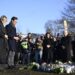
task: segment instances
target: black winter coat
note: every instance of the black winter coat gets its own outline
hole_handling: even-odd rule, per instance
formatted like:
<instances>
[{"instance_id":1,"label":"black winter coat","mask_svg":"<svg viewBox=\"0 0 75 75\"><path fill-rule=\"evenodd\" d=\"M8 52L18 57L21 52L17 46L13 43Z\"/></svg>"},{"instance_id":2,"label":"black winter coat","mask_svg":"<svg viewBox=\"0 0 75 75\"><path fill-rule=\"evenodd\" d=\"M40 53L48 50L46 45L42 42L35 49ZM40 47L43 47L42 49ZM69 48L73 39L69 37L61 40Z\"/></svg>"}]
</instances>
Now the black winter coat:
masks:
<instances>
[{"instance_id":1,"label":"black winter coat","mask_svg":"<svg viewBox=\"0 0 75 75\"><path fill-rule=\"evenodd\" d=\"M43 42L43 61L49 63L53 61L53 43L54 45L53 39L49 38L50 39L46 38L45 38ZM47 44L48 45L52 46L49 48L47 48Z\"/></svg>"},{"instance_id":2,"label":"black winter coat","mask_svg":"<svg viewBox=\"0 0 75 75\"><path fill-rule=\"evenodd\" d=\"M5 28L1 22L0 24L0 64L5 64L7 59L8 50L9 48L8 47L8 43L6 38L5 40L5 36L6 32Z\"/></svg>"},{"instance_id":3,"label":"black winter coat","mask_svg":"<svg viewBox=\"0 0 75 75\"><path fill-rule=\"evenodd\" d=\"M2 51L6 49L7 47L8 49L8 44L7 46L8 42L7 44L7 39L5 39L6 30L5 29L3 25L4 24L0 24L0 50L2 50Z\"/></svg>"},{"instance_id":4,"label":"black winter coat","mask_svg":"<svg viewBox=\"0 0 75 75\"><path fill-rule=\"evenodd\" d=\"M14 51L16 51L16 46L17 48L16 43L17 45L15 38L14 40L14 36L18 36L16 34L16 29L10 22L6 27L7 34L9 39L8 38L9 50Z\"/></svg>"}]
</instances>

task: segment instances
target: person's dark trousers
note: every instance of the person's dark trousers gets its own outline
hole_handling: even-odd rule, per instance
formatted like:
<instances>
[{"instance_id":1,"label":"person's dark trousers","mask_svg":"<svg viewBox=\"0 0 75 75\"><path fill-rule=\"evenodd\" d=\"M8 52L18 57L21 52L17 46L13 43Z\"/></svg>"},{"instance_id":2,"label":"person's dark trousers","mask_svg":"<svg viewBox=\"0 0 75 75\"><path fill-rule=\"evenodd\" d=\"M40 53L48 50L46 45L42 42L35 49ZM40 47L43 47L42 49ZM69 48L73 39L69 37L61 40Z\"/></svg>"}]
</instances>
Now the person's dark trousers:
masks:
<instances>
[{"instance_id":1,"label":"person's dark trousers","mask_svg":"<svg viewBox=\"0 0 75 75\"><path fill-rule=\"evenodd\" d=\"M7 54L4 52L0 54L0 64L7 64Z\"/></svg>"},{"instance_id":2,"label":"person's dark trousers","mask_svg":"<svg viewBox=\"0 0 75 75\"><path fill-rule=\"evenodd\" d=\"M9 51L8 60L8 66L14 66L14 63L15 51Z\"/></svg>"},{"instance_id":3,"label":"person's dark trousers","mask_svg":"<svg viewBox=\"0 0 75 75\"><path fill-rule=\"evenodd\" d=\"M34 62L35 60L35 51L31 51L30 58L31 59L30 62Z\"/></svg>"},{"instance_id":4,"label":"person's dark trousers","mask_svg":"<svg viewBox=\"0 0 75 75\"><path fill-rule=\"evenodd\" d=\"M52 63L53 61L53 54L52 50L49 49L47 52L48 52L47 55L48 53L47 59L47 63Z\"/></svg>"},{"instance_id":5,"label":"person's dark trousers","mask_svg":"<svg viewBox=\"0 0 75 75\"><path fill-rule=\"evenodd\" d=\"M28 59L27 60L28 65L29 64L31 59L30 58L31 54L30 51L27 55Z\"/></svg>"},{"instance_id":6,"label":"person's dark trousers","mask_svg":"<svg viewBox=\"0 0 75 75\"><path fill-rule=\"evenodd\" d=\"M73 54L73 60L75 63L75 39L73 42L72 40L72 44Z\"/></svg>"},{"instance_id":7,"label":"person's dark trousers","mask_svg":"<svg viewBox=\"0 0 75 75\"><path fill-rule=\"evenodd\" d=\"M41 64L42 60L42 53L43 53L41 49L37 49L35 52L35 61L40 64Z\"/></svg>"},{"instance_id":8,"label":"person's dark trousers","mask_svg":"<svg viewBox=\"0 0 75 75\"><path fill-rule=\"evenodd\" d=\"M67 61L72 61L71 50L68 49L67 54Z\"/></svg>"},{"instance_id":9,"label":"person's dark trousers","mask_svg":"<svg viewBox=\"0 0 75 75\"><path fill-rule=\"evenodd\" d=\"M30 63L30 59L31 53L29 52L24 52L23 55L23 64L27 64L26 65Z\"/></svg>"}]
</instances>

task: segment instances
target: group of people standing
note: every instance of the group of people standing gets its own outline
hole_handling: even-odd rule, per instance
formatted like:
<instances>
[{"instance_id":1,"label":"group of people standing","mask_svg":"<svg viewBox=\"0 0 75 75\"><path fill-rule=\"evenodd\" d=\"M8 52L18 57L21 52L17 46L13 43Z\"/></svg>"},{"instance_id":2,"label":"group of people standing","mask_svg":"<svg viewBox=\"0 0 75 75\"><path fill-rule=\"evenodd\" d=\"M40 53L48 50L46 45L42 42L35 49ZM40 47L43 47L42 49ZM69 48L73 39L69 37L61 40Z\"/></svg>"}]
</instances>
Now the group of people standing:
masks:
<instances>
[{"instance_id":1,"label":"group of people standing","mask_svg":"<svg viewBox=\"0 0 75 75\"><path fill-rule=\"evenodd\" d=\"M10 23L6 25L7 19L7 17L5 16L1 16L0 19L0 64L8 64L8 67L11 68L15 67L15 58L19 61L16 61L16 62L21 61L21 64L29 64L29 63L34 61L41 64L41 63L45 62L48 63L52 63L56 61L57 60L64 62L67 62L72 61L72 57L74 57L75 59L75 50L74 45L75 47L75 42L74 42L75 40L72 41L71 36L68 34L64 34L64 36L60 38L59 36L55 37L54 38L50 32L47 32L45 35L37 37L35 41L34 40L33 36L32 36L30 32L27 36L28 37L26 37L22 39L21 38L21 37L17 35L16 30L16 25L18 18L16 17L12 17ZM16 57L17 55L17 59Z\"/></svg>"},{"instance_id":2,"label":"group of people standing","mask_svg":"<svg viewBox=\"0 0 75 75\"><path fill-rule=\"evenodd\" d=\"M49 63L55 63L56 60L60 61L65 63L66 62L70 63L75 60L72 59L75 59L75 53L74 49L75 51L74 45L75 47L75 39L73 40L72 41L72 36L68 33L69 34L65 33L64 34L61 38L59 35L57 37L51 36L53 35L49 32L48 32L44 35L38 36L35 40L34 42L31 34L30 32L27 37L26 37L21 41L20 42L20 46L18 47L21 47L21 51L22 55L24 55L22 58L25 60L22 62L26 63L25 57L26 57L26 59L30 62L26 62L29 63L34 61L40 64L44 62Z\"/></svg>"}]
</instances>

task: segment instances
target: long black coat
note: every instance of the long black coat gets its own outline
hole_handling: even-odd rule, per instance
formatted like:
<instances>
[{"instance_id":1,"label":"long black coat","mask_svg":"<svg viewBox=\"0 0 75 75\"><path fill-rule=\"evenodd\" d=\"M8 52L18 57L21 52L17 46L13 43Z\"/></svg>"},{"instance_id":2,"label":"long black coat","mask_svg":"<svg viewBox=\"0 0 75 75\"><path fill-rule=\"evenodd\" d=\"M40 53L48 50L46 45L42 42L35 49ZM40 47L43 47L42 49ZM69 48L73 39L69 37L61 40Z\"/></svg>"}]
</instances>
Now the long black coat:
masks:
<instances>
[{"instance_id":1,"label":"long black coat","mask_svg":"<svg viewBox=\"0 0 75 75\"><path fill-rule=\"evenodd\" d=\"M49 63L53 61L53 42L54 44L53 39L49 38L50 39L46 38L45 38L43 42L43 61ZM49 48L47 48L47 44L48 45L52 46Z\"/></svg>"},{"instance_id":2,"label":"long black coat","mask_svg":"<svg viewBox=\"0 0 75 75\"><path fill-rule=\"evenodd\" d=\"M8 47L7 39L4 38L6 37L4 37L6 33L5 27L4 27L2 23L0 23L0 63L6 63L6 59Z\"/></svg>"},{"instance_id":3,"label":"long black coat","mask_svg":"<svg viewBox=\"0 0 75 75\"><path fill-rule=\"evenodd\" d=\"M73 60L75 63L75 40L73 40L72 43L73 55Z\"/></svg>"},{"instance_id":4,"label":"long black coat","mask_svg":"<svg viewBox=\"0 0 75 75\"><path fill-rule=\"evenodd\" d=\"M62 52L61 56L62 55L63 62L64 61L70 61L71 59L71 55L72 45L71 40L71 36L67 35L69 36L63 37L62 36L61 42ZM64 45L64 49L63 47Z\"/></svg>"},{"instance_id":5,"label":"long black coat","mask_svg":"<svg viewBox=\"0 0 75 75\"><path fill-rule=\"evenodd\" d=\"M8 37L9 50L14 51L16 51L16 46L17 48L16 43L16 39L15 41L14 36L16 36L16 29L11 23L7 25L6 28L7 33Z\"/></svg>"}]
</instances>

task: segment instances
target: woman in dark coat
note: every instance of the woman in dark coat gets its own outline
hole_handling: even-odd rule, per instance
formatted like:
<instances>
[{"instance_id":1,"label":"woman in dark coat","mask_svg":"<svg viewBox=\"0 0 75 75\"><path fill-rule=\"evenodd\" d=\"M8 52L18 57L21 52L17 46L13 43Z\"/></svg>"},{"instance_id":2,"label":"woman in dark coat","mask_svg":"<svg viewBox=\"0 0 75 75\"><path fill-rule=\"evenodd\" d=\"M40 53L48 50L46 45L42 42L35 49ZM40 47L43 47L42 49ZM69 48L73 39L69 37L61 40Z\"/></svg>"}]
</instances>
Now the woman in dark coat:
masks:
<instances>
[{"instance_id":1,"label":"woman in dark coat","mask_svg":"<svg viewBox=\"0 0 75 75\"><path fill-rule=\"evenodd\" d=\"M71 36L69 34L65 35L63 38L62 36L61 42L61 46L62 50L61 48L62 51L61 56L63 58L61 58L63 62L67 62L71 61L72 57L71 55L72 47Z\"/></svg>"},{"instance_id":2,"label":"woman in dark coat","mask_svg":"<svg viewBox=\"0 0 75 75\"><path fill-rule=\"evenodd\" d=\"M51 34L50 33L46 33L46 35L43 42L43 62L51 63L53 60L53 39L51 38Z\"/></svg>"},{"instance_id":3,"label":"woman in dark coat","mask_svg":"<svg viewBox=\"0 0 75 75\"><path fill-rule=\"evenodd\" d=\"M5 64L6 63L6 59L8 47L7 41L8 37L6 34L5 27L4 26L7 21L7 17L5 16L1 16L0 21L0 64Z\"/></svg>"}]
</instances>

